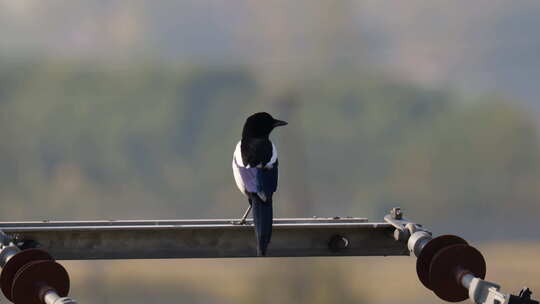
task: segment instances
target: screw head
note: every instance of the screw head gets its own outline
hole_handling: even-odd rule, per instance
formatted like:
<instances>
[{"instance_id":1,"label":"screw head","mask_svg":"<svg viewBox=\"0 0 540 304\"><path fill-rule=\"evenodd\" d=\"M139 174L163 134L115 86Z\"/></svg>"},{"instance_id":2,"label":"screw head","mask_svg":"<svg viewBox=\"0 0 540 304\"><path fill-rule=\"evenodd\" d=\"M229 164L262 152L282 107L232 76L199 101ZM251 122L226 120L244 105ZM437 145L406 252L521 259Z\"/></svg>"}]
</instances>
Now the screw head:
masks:
<instances>
[{"instance_id":1,"label":"screw head","mask_svg":"<svg viewBox=\"0 0 540 304\"><path fill-rule=\"evenodd\" d=\"M403 215L402 211L400 207L395 207L391 209L391 214L392 218L397 220L401 220Z\"/></svg>"},{"instance_id":2,"label":"screw head","mask_svg":"<svg viewBox=\"0 0 540 304\"><path fill-rule=\"evenodd\" d=\"M349 247L349 241L347 237L339 235L333 235L329 241L328 246L331 251L335 252L346 249Z\"/></svg>"}]
</instances>

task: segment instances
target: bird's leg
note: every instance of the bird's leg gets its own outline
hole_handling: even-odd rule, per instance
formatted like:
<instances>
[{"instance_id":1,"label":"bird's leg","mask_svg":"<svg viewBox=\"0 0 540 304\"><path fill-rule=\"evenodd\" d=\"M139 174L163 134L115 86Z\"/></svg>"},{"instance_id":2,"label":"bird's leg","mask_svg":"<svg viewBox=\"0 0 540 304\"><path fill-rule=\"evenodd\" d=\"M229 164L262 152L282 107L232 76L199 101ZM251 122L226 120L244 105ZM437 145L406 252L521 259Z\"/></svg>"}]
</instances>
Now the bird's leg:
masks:
<instances>
[{"instance_id":1,"label":"bird's leg","mask_svg":"<svg viewBox=\"0 0 540 304\"><path fill-rule=\"evenodd\" d=\"M249 214L251 211L251 200L249 206L246 210L246 212L244 212L244 216L242 216L242 218L239 222L235 221L231 221L231 224L236 225L244 225L246 223L246 219Z\"/></svg>"},{"instance_id":2,"label":"bird's leg","mask_svg":"<svg viewBox=\"0 0 540 304\"><path fill-rule=\"evenodd\" d=\"M246 219L248 215L251 210L251 206L249 206L245 212L241 220L239 221L231 221L231 224L236 225L242 225L246 224Z\"/></svg>"},{"instance_id":3,"label":"bird's leg","mask_svg":"<svg viewBox=\"0 0 540 304\"><path fill-rule=\"evenodd\" d=\"M242 225L246 223L246 219L250 212L252 208L252 207L251 203L246 210L240 222L241 226Z\"/></svg>"}]
</instances>

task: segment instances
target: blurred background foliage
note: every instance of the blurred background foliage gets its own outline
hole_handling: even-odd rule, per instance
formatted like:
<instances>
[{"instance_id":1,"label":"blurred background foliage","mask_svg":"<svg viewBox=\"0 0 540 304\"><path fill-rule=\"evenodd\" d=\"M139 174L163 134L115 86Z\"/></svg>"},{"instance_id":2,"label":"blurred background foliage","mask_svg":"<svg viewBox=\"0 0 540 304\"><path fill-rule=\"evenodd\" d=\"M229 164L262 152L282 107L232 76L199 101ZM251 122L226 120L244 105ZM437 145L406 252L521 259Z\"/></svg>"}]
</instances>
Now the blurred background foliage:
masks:
<instances>
[{"instance_id":1,"label":"blurred background foliage","mask_svg":"<svg viewBox=\"0 0 540 304\"><path fill-rule=\"evenodd\" d=\"M276 132L275 137L281 147L283 168L277 210L279 216L320 216L349 215L379 217L393 205L401 204L416 217L427 218L437 210L451 217L475 219L480 215L517 214L525 208L538 211L540 158L535 120L527 110L500 97L484 97L468 100L449 90L421 88L399 80L358 72L332 72L330 77L313 77L270 99L265 94L255 73L244 67L228 68L175 67L162 63L132 65L116 69L97 65L54 62L40 63L4 63L0 70L2 82L2 152L0 178L3 191L2 218L7 219L63 219L197 217L230 217L238 215L245 203L234 187L230 170L231 151L239 138L243 119L253 111L266 110L291 122L290 126Z\"/></svg>"},{"instance_id":2,"label":"blurred background foliage","mask_svg":"<svg viewBox=\"0 0 540 304\"><path fill-rule=\"evenodd\" d=\"M247 203L234 186L230 165L233 151L246 116L264 110L291 123L271 136L280 149L280 186L274 210L278 217L356 216L378 221L391 207L401 206L409 217L429 226L435 233L452 233L482 243L495 276L490 278L514 290L531 281L537 271L538 231L534 224L540 212L540 161L538 127L537 79L540 74L540 38L530 30L538 27L540 6L536 1L455 1L444 5L418 0L390 4L377 1L281 1L270 2L230 1L133 1L128 4L118 1L0 1L0 220L41 220L207 218L238 218ZM88 303L147 303L159 298L164 303L268 303L439 303L415 281L412 259L359 258L355 259L271 259L267 260L69 262L68 267L74 274L74 296ZM520 260L509 264L512 248L520 247ZM400 299L382 284L399 290Z\"/></svg>"}]
</instances>

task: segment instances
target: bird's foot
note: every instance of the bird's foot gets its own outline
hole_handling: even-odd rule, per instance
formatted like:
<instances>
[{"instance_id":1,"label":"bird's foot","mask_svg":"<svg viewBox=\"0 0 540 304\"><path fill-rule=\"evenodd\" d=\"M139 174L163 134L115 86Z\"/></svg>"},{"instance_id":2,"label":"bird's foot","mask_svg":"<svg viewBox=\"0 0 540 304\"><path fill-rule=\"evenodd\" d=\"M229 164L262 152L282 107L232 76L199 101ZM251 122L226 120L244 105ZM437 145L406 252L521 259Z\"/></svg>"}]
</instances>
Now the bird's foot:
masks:
<instances>
[{"instance_id":1,"label":"bird's foot","mask_svg":"<svg viewBox=\"0 0 540 304\"><path fill-rule=\"evenodd\" d=\"M236 225L243 225L247 224L247 221L246 220L243 220L239 221L231 221L231 224Z\"/></svg>"}]
</instances>

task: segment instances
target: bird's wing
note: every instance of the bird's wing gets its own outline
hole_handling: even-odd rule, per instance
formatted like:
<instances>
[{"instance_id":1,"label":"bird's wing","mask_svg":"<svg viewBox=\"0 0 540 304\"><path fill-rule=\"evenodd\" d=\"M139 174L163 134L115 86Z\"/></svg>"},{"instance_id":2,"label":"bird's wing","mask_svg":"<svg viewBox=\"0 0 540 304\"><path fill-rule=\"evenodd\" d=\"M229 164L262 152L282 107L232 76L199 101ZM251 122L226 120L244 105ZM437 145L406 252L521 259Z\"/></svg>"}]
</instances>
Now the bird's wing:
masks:
<instances>
[{"instance_id":1,"label":"bird's wing","mask_svg":"<svg viewBox=\"0 0 540 304\"><path fill-rule=\"evenodd\" d=\"M244 165L241 150L241 142L239 142L236 147L233 157L233 161L232 164L234 176L237 185L241 192L247 194L248 192L255 193L259 192L259 187L257 177L257 169L259 168L246 166Z\"/></svg>"},{"instance_id":2,"label":"bird's wing","mask_svg":"<svg viewBox=\"0 0 540 304\"><path fill-rule=\"evenodd\" d=\"M264 167L247 167L243 165L241 151L238 144L233 159L233 167L234 175L237 185L242 192L247 193L245 192L256 193L265 203L277 189L278 171L278 167L277 152L275 158L273 155L271 161ZM274 151L275 153L275 147L273 147Z\"/></svg>"},{"instance_id":3,"label":"bird's wing","mask_svg":"<svg viewBox=\"0 0 540 304\"><path fill-rule=\"evenodd\" d=\"M277 190L278 176L278 160L276 159L272 167L258 168L257 175L257 179L259 186L259 192L264 193L267 197L271 197L272 194Z\"/></svg>"}]
</instances>

